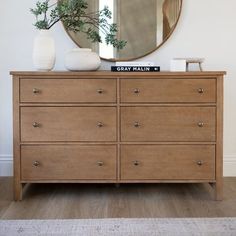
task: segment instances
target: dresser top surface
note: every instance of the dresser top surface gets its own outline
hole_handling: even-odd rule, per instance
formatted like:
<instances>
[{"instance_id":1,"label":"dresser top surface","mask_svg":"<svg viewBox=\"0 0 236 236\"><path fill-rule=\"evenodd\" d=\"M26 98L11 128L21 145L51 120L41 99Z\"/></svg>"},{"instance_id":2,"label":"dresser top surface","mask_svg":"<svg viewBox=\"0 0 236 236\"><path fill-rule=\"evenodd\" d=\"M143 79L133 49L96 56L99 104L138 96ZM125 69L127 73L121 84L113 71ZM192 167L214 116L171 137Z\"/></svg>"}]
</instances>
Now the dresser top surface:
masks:
<instances>
[{"instance_id":1,"label":"dresser top surface","mask_svg":"<svg viewBox=\"0 0 236 236\"><path fill-rule=\"evenodd\" d=\"M11 70L10 75L17 76L28 76L39 77L37 76L44 77L58 77L62 76L71 77L106 77L117 78L148 77L158 78L163 77L185 77L183 78L192 77L204 77L222 76L226 74L226 72L224 71L218 71L188 72L171 72L167 71L159 72L122 72L100 71L82 71L78 72L62 71L52 71L48 72L34 71L12 71Z\"/></svg>"}]
</instances>

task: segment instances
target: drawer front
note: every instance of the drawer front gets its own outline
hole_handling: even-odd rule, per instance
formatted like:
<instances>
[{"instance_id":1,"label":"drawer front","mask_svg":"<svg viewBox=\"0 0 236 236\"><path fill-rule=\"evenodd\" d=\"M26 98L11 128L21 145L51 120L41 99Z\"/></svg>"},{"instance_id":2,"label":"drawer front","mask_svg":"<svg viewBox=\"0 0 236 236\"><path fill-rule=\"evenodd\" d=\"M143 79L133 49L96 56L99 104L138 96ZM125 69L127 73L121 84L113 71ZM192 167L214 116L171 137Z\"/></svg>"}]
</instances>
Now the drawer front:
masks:
<instances>
[{"instance_id":1,"label":"drawer front","mask_svg":"<svg viewBox=\"0 0 236 236\"><path fill-rule=\"evenodd\" d=\"M37 146L22 146L21 151L21 179L24 180L91 180L109 180L116 179L116 145L110 145L103 146L95 145L87 146L73 145L41 145Z\"/></svg>"},{"instance_id":2,"label":"drawer front","mask_svg":"<svg viewBox=\"0 0 236 236\"><path fill-rule=\"evenodd\" d=\"M98 103L100 102L105 103L109 103L116 102L116 80L112 79L20 79L20 101L23 102L69 102L81 102L79 103L87 102Z\"/></svg>"},{"instance_id":3,"label":"drawer front","mask_svg":"<svg viewBox=\"0 0 236 236\"><path fill-rule=\"evenodd\" d=\"M116 107L21 107L21 141L116 141Z\"/></svg>"},{"instance_id":4,"label":"drawer front","mask_svg":"<svg viewBox=\"0 0 236 236\"><path fill-rule=\"evenodd\" d=\"M146 103L159 102L167 102L176 103L181 102L185 103L198 102L202 103L211 102L216 102L216 79L122 79L121 82L121 101L125 103L132 102Z\"/></svg>"},{"instance_id":5,"label":"drawer front","mask_svg":"<svg viewBox=\"0 0 236 236\"><path fill-rule=\"evenodd\" d=\"M215 141L215 107L121 107L121 140L124 141Z\"/></svg>"},{"instance_id":6,"label":"drawer front","mask_svg":"<svg viewBox=\"0 0 236 236\"><path fill-rule=\"evenodd\" d=\"M123 145L121 149L121 179L124 180L185 180L202 180L207 179L211 180L215 179L215 145Z\"/></svg>"}]
</instances>

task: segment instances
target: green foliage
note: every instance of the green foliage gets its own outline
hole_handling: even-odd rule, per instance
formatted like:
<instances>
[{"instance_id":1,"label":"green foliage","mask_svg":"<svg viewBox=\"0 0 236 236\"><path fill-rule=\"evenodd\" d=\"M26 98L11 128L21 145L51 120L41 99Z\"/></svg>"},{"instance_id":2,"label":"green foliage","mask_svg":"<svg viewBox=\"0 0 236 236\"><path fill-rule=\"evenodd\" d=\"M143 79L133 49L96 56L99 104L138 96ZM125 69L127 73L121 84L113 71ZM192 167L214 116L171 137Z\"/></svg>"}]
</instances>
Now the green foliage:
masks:
<instances>
[{"instance_id":1,"label":"green foliage","mask_svg":"<svg viewBox=\"0 0 236 236\"><path fill-rule=\"evenodd\" d=\"M32 14L36 16L36 23L33 25L38 29L50 29L54 25L61 20L67 30L75 32L81 32L86 34L88 39L92 42L102 42L102 38L99 32L102 32L105 36L105 40L106 44L112 45L119 50L124 48L127 42L123 40L118 40L116 36L118 31L117 24L109 24L108 20L112 18L112 14L108 7L104 7L104 9L99 11L89 13L85 11L88 7L88 3L84 0L58 0L58 3L56 4L49 5L50 0L45 0L42 2L37 2L35 8L30 10Z\"/></svg>"}]
</instances>

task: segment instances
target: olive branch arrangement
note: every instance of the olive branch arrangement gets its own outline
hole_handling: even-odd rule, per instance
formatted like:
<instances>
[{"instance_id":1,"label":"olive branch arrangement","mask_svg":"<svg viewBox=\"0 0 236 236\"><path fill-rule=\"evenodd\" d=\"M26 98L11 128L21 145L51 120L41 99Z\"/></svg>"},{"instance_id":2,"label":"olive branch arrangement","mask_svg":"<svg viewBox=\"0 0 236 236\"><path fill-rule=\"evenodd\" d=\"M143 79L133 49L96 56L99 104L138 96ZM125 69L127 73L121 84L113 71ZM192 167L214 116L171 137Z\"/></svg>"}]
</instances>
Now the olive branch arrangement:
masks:
<instances>
[{"instance_id":1,"label":"olive branch arrangement","mask_svg":"<svg viewBox=\"0 0 236 236\"><path fill-rule=\"evenodd\" d=\"M86 12L87 7L88 9L88 4L86 0L58 0L58 2L50 5L50 0L45 0L43 1L38 1L35 8L30 9L31 13L36 16L36 22L34 25L37 29L42 30L47 30L53 27L57 22L62 21L66 29L75 33L80 32L85 33L88 39L93 43L97 42L102 43L102 39L99 32L103 33L105 37L105 41L107 45L111 45L119 50L123 49L127 43L126 41L117 39L116 35L118 31L117 24L113 23L109 25L108 20L112 18L112 13L106 5L103 10L92 12Z\"/></svg>"}]
</instances>

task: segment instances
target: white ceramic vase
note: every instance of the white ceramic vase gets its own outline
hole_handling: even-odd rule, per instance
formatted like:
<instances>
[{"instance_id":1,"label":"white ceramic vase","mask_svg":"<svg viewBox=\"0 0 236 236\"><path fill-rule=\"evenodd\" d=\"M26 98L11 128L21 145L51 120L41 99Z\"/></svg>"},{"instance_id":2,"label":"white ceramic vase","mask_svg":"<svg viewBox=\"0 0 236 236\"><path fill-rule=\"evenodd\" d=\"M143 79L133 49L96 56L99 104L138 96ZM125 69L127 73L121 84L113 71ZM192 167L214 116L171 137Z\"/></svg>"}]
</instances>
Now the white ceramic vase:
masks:
<instances>
[{"instance_id":1,"label":"white ceramic vase","mask_svg":"<svg viewBox=\"0 0 236 236\"><path fill-rule=\"evenodd\" d=\"M101 60L97 53L91 51L93 50L86 48L74 48L66 54L65 59L65 67L67 70L74 71L92 71L96 70L100 67L101 63Z\"/></svg>"},{"instance_id":2,"label":"white ceramic vase","mask_svg":"<svg viewBox=\"0 0 236 236\"><path fill-rule=\"evenodd\" d=\"M40 30L38 34L35 38L34 40L33 55L33 62L34 66L37 70L44 71L48 71L52 70L55 64L56 55L55 44L54 40L49 30Z\"/></svg>"}]
</instances>

